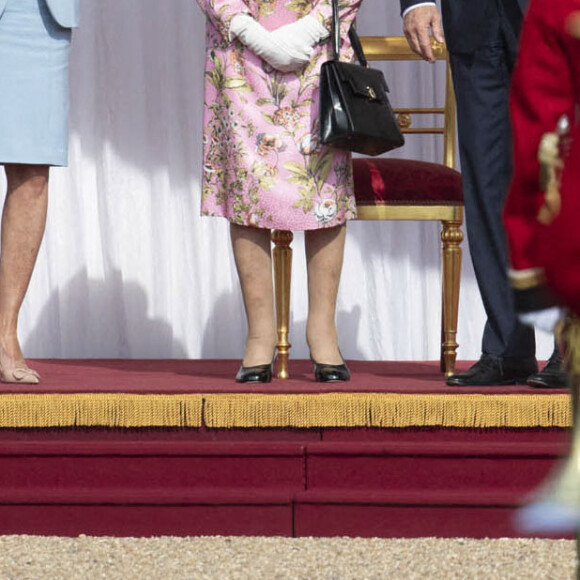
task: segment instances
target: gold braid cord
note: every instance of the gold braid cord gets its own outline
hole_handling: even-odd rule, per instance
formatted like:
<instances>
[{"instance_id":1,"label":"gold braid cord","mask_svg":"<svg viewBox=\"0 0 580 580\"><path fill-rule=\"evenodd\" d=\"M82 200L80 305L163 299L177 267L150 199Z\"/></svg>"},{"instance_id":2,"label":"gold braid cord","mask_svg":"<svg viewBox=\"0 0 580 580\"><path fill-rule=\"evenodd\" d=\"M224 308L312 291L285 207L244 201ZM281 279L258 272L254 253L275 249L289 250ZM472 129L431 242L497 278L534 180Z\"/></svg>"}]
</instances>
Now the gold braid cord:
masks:
<instances>
[{"instance_id":1,"label":"gold braid cord","mask_svg":"<svg viewBox=\"0 0 580 580\"><path fill-rule=\"evenodd\" d=\"M545 192L544 202L538 213L537 218L540 223L544 225L549 225L558 215L561 209L560 182L563 163L560 157L560 136L554 132L550 132L543 135L538 151L538 159L540 163L540 189Z\"/></svg>"}]
</instances>

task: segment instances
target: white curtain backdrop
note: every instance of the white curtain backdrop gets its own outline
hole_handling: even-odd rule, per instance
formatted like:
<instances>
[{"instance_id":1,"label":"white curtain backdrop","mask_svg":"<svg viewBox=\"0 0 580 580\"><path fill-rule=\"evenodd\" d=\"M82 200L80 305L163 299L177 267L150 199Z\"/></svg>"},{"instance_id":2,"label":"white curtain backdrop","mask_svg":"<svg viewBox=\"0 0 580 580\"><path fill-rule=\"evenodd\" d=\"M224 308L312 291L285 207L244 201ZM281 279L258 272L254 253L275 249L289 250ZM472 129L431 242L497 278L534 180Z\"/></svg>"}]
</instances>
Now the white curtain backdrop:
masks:
<instances>
[{"instance_id":1,"label":"white curtain backdrop","mask_svg":"<svg viewBox=\"0 0 580 580\"><path fill-rule=\"evenodd\" d=\"M243 352L245 325L241 297L230 249L226 220L199 216L204 47L204 17L193 0L83 0L82 27L75 32L72 50L70 168L52 170L48 229L20 319L20 333L25 353L28 357L89 358L238 358ZM439 227L435 224L379 222L350 222L338 311L338 321L342 352L348 359L423 360L438 359L440 332L440 276ZM477 359L485 318L465 243L458 338L460 359ZM420 63L386 68L394 100L404 99L408 105L428 101L443 78L442 66ZM295 235L291 325L292 357L304 359L308 355L305 343L306 287L302 234ZM398 34L402 30L397 1L365 0L358 22L361 34ZM428 159L440 154L440 145L430 142L423 146L411 138L405 152ZM541 335L538 355L545 358L551 350L551 337Z\"/></svg>"}]
</instances>

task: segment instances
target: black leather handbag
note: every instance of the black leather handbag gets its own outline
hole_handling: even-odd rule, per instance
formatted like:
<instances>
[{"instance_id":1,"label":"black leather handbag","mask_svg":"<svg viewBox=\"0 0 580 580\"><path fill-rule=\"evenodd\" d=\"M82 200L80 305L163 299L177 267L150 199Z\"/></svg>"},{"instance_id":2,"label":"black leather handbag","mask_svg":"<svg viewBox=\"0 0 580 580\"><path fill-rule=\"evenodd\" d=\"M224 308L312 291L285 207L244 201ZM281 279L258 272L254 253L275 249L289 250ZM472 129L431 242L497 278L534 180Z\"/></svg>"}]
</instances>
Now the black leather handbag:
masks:
<instances>
[{"instance_id":1,"label":"black leather handbag","mask_svg":"<svg viewBox=\"0 0 580 580\"><path fill-rule=\"evenodd\" d=\"M354 28L349 29L349 37L360 64L339 62L340 34L338 0L333 0L332 40L333 44L333 59L326 62L321 66L319 105L320 139L321 143L334 147L373 156L378 155L403 145L404 139L389 102L387 94L389 90L383 72L368 67L358 36Z\"/></svg>"}]
</instances>

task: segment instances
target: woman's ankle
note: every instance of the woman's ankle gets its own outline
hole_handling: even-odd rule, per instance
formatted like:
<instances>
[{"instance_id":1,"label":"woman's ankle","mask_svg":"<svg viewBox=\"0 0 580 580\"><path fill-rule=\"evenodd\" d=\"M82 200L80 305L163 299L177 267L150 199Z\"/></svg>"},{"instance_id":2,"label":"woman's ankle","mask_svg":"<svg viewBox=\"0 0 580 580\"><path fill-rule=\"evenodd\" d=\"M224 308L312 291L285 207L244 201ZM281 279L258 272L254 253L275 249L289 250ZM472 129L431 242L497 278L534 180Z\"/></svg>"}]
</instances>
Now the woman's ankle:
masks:
<instances>
[{"instance_id":1,"label":"woman's ankle","mask_svg":"<svg viewBox=\"0 0 580 580\"><path fill-rule=\"evenodd\" d=\"M13 332L9 332L5 334L0 334L0 357L4 359L8 359L12 365L24 362L24 358L17 335Z\"/></svg>"},{"instance_id":2,"label":"woman's ankle","mask_svg":"<svg viewBox=\"0 0 580 580\"><path fill-rule=\"evenodd\" d=\"M315 362L323 364L339 365L344 362L338 346L338 341L336 332L330 332L325 335L318 335L315 337L307 336L307 342L310 352L311 359Z\"/></svg>"},{"instance_id":3,"label":"woman's ankle","mask_svg":"<svg viewBox=\"0 0 580 580\"><path fill-rule=\"evenodd\" d=\"M246 367L266 364L270 364L272 362L277 343L277 336L269 337L269 336L263 337L247 338L245 351L243 359L242 365Z\"/></svg>"}]
</instances>

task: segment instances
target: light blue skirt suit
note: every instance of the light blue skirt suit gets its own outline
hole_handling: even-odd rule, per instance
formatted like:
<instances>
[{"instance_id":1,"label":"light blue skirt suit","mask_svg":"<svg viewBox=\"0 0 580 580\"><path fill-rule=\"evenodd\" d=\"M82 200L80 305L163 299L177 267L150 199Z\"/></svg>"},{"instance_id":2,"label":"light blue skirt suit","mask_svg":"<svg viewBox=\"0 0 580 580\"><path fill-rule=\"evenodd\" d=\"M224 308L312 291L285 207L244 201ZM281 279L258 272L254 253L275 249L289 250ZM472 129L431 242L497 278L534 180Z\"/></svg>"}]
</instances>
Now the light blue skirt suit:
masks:
<instances>
[{"instance_id":1,"label":"light blue skirt suit","mask_svg":"<svg viewBox=\"0 0 580 580\"><path fill-rule=\"evenodd\" d=\"M78 26L80 0L0 0L0 164L15 163L23 164L66 165L68 154L68 69L71 28Z\"/></svg>"}]
</instances>

